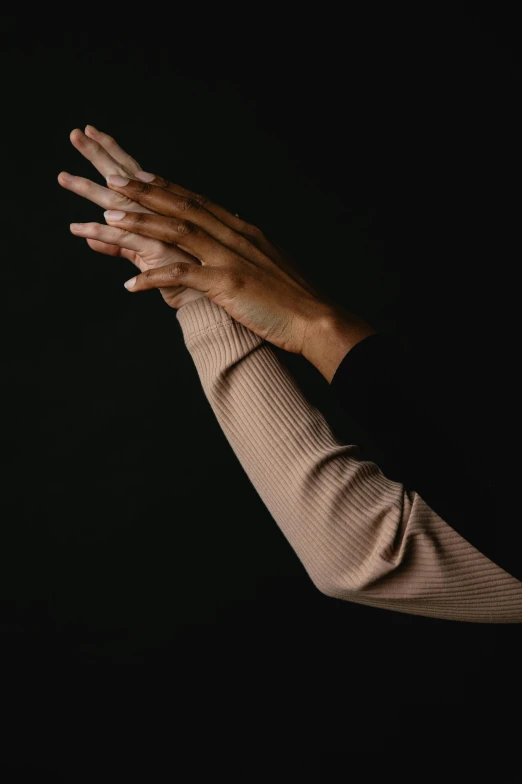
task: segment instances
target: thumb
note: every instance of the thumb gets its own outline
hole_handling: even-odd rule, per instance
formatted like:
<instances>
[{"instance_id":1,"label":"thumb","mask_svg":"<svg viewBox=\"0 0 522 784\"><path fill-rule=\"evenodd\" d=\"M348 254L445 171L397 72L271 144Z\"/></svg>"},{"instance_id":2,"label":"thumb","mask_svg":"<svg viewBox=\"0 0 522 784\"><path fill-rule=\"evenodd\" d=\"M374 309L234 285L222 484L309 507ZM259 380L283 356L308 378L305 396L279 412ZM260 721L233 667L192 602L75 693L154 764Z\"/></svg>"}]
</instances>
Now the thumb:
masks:
<instances>
[{"instance_id":1,"label":"thumb","mask_svg":"<svg viewBox=\"0 0 522 784\"><path fill-rule=\"evenodd\" d=\"M124 283L125 288L133 292L166 287L182 286L193 289L208 295L211 289L216 290L216 286L223 277L223 272L218 269L189 262L176 262L169 265L147 270Z\"/></svg>"}]
</instances>

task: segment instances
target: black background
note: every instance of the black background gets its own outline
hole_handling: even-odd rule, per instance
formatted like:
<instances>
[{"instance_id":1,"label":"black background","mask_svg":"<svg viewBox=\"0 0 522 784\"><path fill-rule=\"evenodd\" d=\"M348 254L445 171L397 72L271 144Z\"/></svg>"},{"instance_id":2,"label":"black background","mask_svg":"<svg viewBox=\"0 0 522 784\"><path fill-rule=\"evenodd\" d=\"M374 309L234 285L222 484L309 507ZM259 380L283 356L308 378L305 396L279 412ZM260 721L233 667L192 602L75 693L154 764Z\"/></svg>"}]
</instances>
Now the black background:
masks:
<instances>
[{"instance_id":1,"label":"black background","mask_svg":"<svg viewBox=\"0 0 522 784\"><path fill-rule=\"evenodd\" d=\"M68 781L81 781L106 753L114 769L172 765L192 742L199 748L192 765L199 766L215 739L226 764L244 747L261 763L276 747L291 748L308 765L335 755L383 751L390 742L408 752L408 736L433 724L438 737L455 738L464 728L504 727L499 709L519 697L517 628L426 619L335 601L318 593L257 494L223 435L207 402L175 316L156 291L130 296L122 287L133 271L128 262L96 255L67 229L70 221L101 220L101 209L58 187L59 170L101 179L67 140L71 129L90 123L113 135L144 167L209 196L260 226L297 258L305 271L337 300L381 329L398 329L423 356L433 401L477 470L494 474L499 456L498 372L495 357L507 326L495 293L515 255L509 236L520 172L518 101L520 66L513 18L353 9L343 17L324 7L282 18L281 9L181 12L140 14L73 7L41 18L14 16L3 18L4 167L4 310L9 318L3 342L7 471L0 549L2 671L6 689L5 769L52 770ZM350 439L349 429L328 396L328 386L315 369L279 351L310 397Z\"/></svg>"}]
</instances>

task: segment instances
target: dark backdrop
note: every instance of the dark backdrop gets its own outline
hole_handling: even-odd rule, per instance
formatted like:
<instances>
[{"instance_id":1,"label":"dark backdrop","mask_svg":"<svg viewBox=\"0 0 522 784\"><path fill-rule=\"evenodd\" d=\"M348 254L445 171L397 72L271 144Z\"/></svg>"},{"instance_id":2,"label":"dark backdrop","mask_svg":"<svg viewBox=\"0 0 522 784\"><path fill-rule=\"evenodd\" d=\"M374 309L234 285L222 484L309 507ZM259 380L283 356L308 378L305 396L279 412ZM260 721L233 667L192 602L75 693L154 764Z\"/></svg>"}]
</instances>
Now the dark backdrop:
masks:
<instances>
[{"instance_id":1,"label":"dark backdrop","mask_svg":"<svg viewBox=\"0 0 522 784\"><path fill-rule=\"evenodd\" d=\"M255 223L294 254L304 269L333 297L381 329L398 329L422 355L435 405L478 471L495 471L499 425L495 355L504 329L495 305L507 258L502 243L508 238L512 205L509 183L519 183L519 60L512 18L349 10L344 18L320 8L285 21L273 10L162 15L125 19L124 8L112 18L98 7L45 15L4 17L3 75L4 107L4 309L9 319L3 341L7 480L1 538L1 639L10 731L6 745L17 766L56 767L77 781L104 750L137 766L140 744L126 729L153 726L154 759L175 759L187 742L219 738L225 755L252 739L261 757L298 731L303 739L296 758L379 750L406 740L431 720L447 740L465 724L477 732L518 691L516 628L425 619L336 601L319 594L266 509L213 418L175 317L156 291L130 297L122 286L134 269L126 262L96 255L67 229L70 221L100 220L100 209L59 188L55 178L61 169L94 178L94 170L67 141L70 130L91 123L114 136L145 168L206 194ZM304 360L282 354L308 394L348 439L351 432L328 396L328 384Z\"/></svg>"}]
</instances>

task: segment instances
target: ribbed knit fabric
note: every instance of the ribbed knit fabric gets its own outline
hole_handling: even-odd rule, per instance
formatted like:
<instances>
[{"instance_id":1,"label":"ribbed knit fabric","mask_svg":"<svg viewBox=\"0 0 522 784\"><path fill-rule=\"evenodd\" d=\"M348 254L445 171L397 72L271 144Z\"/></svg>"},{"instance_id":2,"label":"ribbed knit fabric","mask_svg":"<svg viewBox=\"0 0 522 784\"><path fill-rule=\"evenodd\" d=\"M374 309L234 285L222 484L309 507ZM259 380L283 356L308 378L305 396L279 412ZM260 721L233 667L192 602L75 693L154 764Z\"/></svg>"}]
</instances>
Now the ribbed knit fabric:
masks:
<instances>
[{"instance_id":1,"label":"ribbed knit fabric","mask_svg":"<svg viewBox=\"0 0 522 784\"><path fill-rule=\"evenodd\" d=\"M472 622L505 623L522 622L522 583L486 557L437 515L415 491L407 491L401 483L389 480L375 463L360 459L357 446L338 443L322 413L308 402L293 378L268 343L230 317L223 309L204 297L183 306L176 312L186 345L194 361L205 394L224 433L254 487L302 563L313 583L322 593L335 598L412 614Z\"/></svg>"}]
</instances>

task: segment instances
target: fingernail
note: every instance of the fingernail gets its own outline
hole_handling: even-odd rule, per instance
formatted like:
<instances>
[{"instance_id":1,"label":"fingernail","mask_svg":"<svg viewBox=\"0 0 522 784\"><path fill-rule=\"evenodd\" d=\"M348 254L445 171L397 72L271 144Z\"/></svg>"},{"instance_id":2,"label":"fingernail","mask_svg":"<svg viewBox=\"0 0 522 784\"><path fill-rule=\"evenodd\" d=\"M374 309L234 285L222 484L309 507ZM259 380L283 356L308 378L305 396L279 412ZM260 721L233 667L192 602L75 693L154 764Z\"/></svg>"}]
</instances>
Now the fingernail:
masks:
<instances>
[{"instance_id":1,"label":"fingernail","mask_svg":"<svg viewBox=\"0 0 522 784\"><path fill-rule=\"evenodd\" d=\"M139 171L134 174L135 178L143 182L150 182L155 179L155 175L143 171Z\"/></svg>"},{"instance_id":2,"label":"fingernail","mask_svg":"<svg viewBox=\"0 0 522 784\"><path fill-rule=\"evenodd\" d=\"M104 212L104 216L106 220L119 221L123 219L126 215L125 211L117 210L108 210Z\"/></svg>"},{"instance_id":3,"label":"fingernail","mask_svg":"<svg viewBox=\"0 0 522 784\"><path fill-rule=\"evenodd\" d=\"M90 132L94 134L99 134L99 132L95 127L91 125L87 125L85 129L85 132L89 131Z\"/></svg>"},{"instance_id":4,"label":"fingernail","mask_svg":"<svg viewBox=\"0 0 522 784\"><path fill-rule=\"evenodd\" d=\"M70 224L70 228L71 230L75 230L77 231L82 229L83 228L83 224L81 223L72 223Z\"/></svg>"},{"instance_id":5,"label":"fingernail","mask_svg":"<svg viewBox=\"0 0 522 784\"><path fill-rule=\"evenodd\" d=\"M61 179L66 182L71 182L73 178L72 177L69 173L65 172L61 172L60 175Z\"/></svg>"},{"instance_id":6,"label":"fingernail","mask_svg":"<svg viewBox=\"0 0 522 784\"><path fill-rule=\"evenodd\" d=\"M125 288L128 289L133 288L136 282L136 277L133 277L133 278L129 280L124 283Z\"/></svg>"},{"instance_id":7,"label":"fingernail","mask_svg":"<svg viewBox=\"0 0 522 784\"><path fill-rule=\"evenodd\" d=\"M107 182L114 185L122 187L128 185L129 179L123 177L119 175L113 175L115 174L107 176Z\"/></svg>"}]
</instances>

